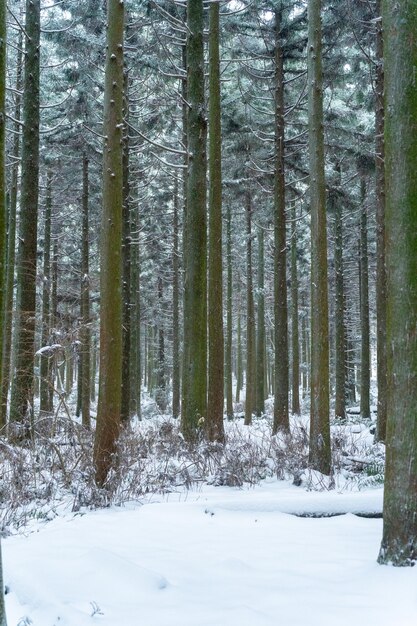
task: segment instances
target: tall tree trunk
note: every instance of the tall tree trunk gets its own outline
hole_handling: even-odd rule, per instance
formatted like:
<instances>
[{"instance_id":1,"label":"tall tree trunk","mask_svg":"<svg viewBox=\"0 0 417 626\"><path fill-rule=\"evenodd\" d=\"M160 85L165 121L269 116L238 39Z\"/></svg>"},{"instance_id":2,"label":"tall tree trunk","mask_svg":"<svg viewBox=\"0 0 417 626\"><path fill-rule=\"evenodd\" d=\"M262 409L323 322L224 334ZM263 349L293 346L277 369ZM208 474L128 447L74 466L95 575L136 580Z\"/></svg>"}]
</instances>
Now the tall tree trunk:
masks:
<instances>
[{"instance_id":1,"label":"tall tree trunk","mask_svg":"<svg viewBox=\"0 0 417 626\"><path fill-rule=\"evenodd\" d=\"M123 214L122 237L122 267L123 277L122 297L123 317L122 332L123 340L122 367L121 418L123 423L128 423L130 416L130 394L131 336L131 223L130 190L129 172L130 156L129 129L128 123L129 113L129 97L128 93L129 81L127 70L124 74L124 116L125 122L124 126L123 149Z\"/></svg>"},{"instance_id":2,"label":"tall tree trunk","mask_svg":"<svg viewBox=\"0 0 417 626\"><path fill-rule=\"evenodd\" d=\"M376 441L385 441L387 416L387 383L386 306L387 295L386 290L385 234L385 181L384 158L384 75L383 52L383 40L382 21L376 21L376 69L375 92L375 159L376 175L375 179L376 187L376 260L377 264L376 281L377 344L377 371L378 393L377 418ZM376 0L376 18L381 17L381 0Z\"/></svg>"},{"instance_id":3,"label":"tall tree trunk","mask_svg":"<svg viewBox=\"0 0 417 626\"><path fill-rule=\"evenodd\" d=\"M6 298L7 279L6 266L6 192L5 151L6 97L6 35L7 31L6 24L6 2L2 2L0 6L0 255L2 255L0 262L0 335L1 342L0 353L0 389L1 389L3 366L3 354L2 350L4 338L4 310ZM7 626L4 595L3 572L1 546L0 544L0 626Z\"/></svg>"},{"instance_id":4,"label":"tall tree trunk","mask_svg":"<svg viewBox=\"0 0 417 626\"><path fill-rule=\"evenodd\" d=\"M131 213L131 293L130 297L131 305L131 333L130 394L130 413L141 418L141 335L140 312L140 255L139 232L140 221L139 220L139 208L138 201L132 202Z\"/></svg>"},{"instance_id":5,"label":"tall tree trunk","mask_svg":"<svg viewBox=\"0 0 417 626\"><path fill-rule=\"evenodd\" d=\"M289 408L288 404L289 386L288 329L287 290L286 265L286 231L284 154L285 138L284 115L284 79L283 56L281 37L281 8L275 12L275 160L274 183L274 314L275 336L275 381L273 433L289 429Z\"/></svg>"},{"instance_id":6,"label":"tall tree trunk","mask_svg":"<svg viewBox=\"0 0 417 626\"><path fill-rule=\"evenodd\" d=\"M248 189L245 194L246 216L246 236L247 240L246 247L247 294L246 338L246 386L245 409L245 425L250 425L252 421L252 414L255 407L255 360L256 356L255 335L255 319L253 290L252 247L252 200L250 191Z\"/></svg>"},{"instance_id":7,"label":"tall tree trunk","mask_svg":"<svg viewBox=\"0 0 417 626\"><path fill-rule=\"evenodd\" d=\"M209 9L210 13L209 32L209 203L208 286L208 391L206 429L207 436L210 441L224 441L224 425L223 421L224 403L224 339L223 335L222 234L222 179L221 156L221 118L220 85L219 30L219 3L212 3Z\"/></svg>"},{"instance_id":8,"label":"tall tree trunk","mask_svg":"<svg viewBox=\"0 0 417 626\"><path fill-rule=\"evenodd\" d=\"M310 431L310 442L309 461L311 466L325 474L330 474L331 458L329 413L329 338L328 315L327 252L326 211L324 159L323 113L322 72L322 55L321 0L308 0L308 82L309 88L308 99L309 135L311 229L311 371L310 388L311 392Z\"/></svg>"},{"instance_id":9,"label":"tall tree trunk","mask_svg":"<svg viewBox=\"0 0 417 626\"><path fill-rule=\"evenodd\" d=\"M45 209L43 274L42 307L42 319L41 342L42 347L46 347L49 343L50 339L50 320L51 322L50 307L51 275L51 226L52 204L52 179L51 172L48 170L47 177L46 204ZM50 388L52 384L50 375L51 371L51 355L48 351L46 354L42 353L40 357L40 411L48 413L54 409L51 403L51 397Z\"/></svg>"},{"instance_id":10,"label":"tall tree trunk","mask_svg":"<svg viewBox=\"0 0 417 626\"><path fill-rule=\"evenodd\" d=\"M360 181L361 189L361 211L360 234L360 308L361 330L361 386L360 411L362 418L370 418L370 333L369 310L368 271L368 254L367 231L366 183L363 174Z\"/></svg>"},{"instance_id":11,"label":"tall tree trunk","mask_svg":"<svg viewBox=\"0 0 417 626\"><path fill-rule=\"evenodd\" d=\"M386 93L385 143L386 195L387 312L388 384L387 392L388 408L386 469L384 490L383 535L378 562L399 565L413 565L417 560L417 353L417 136L417 84L415 80L417 24L417 4L412 0L394 3L384 0L383 5L385 89Z\"/></svg>"},{"instance_id":12,"label":"tall tree trunk","mask_svg":"<svg viewBox=\"0 0 417 626\"><path fill-rule=\"evenodd\" d=\"M84 152L83 159L83 183L82 206L82 249L81 272L81 330L80 334L81 344L81 352L80 356L81 360L81 404L82 422L83 426L89 429L91 427L90 418L91 374L91 338L90 293L89 258L89 162L86 154Z\"/></svg>"},{"instance_id":13,"label":"tall tree trunk","mask_svg":"<svg viewBox=\"0 0 417 626\"><path fill-rule=\"evenodd\" d=\"M124 3L114 0L107 0L107 45L104 106L104 134L106 138L104 148L103 179L103 207L101 241L100 320L100 357L99 392L96 433L94 448L94 461L97 484L103 485L114 460L121 419L122 347L122 244L123 180L123 74Z\"/></svg>"},{"instance_id":14,"label":"tall tree trunk","mask_svg":"<svg viewBox=\"0 0 417 626\"><path fill-rule=\"evenodd\" d=\"M226 211L226 245L227 267L227 311L226 315L227 327L225 354L225 375L226 409L227 417L230 421L234 417L233 406L232 371L232 335L233 331L232 322L232 297L233 293L232 254L231 211L230 203L228 201Z\"/></svg>"},{"instance_id":15,"label":"tall tree trunk","mask_svg":"<svg viewBox=\"0 0 417 626\"><path fill-rule=\"evenodd\" d=\"M261 226L258 232L258 303L256 355L256 404L255 408L257 417L265 414L265 349L265 301L264 290L265 286L264 281L264 232Z\"/></svg>"},{"instance_id":16,"label":"tall tree trunk","mask_svg":"<svg viewBox=\"0 0 417 626\"><path fill-rule=\"evenodd\" d=\"M238 312L237 325L237 348L236 387L236 403L240 403L240 393L242 389L243 385L243 366L242 343L242 331L241 324L240 293L239 296Z\"/></svg>"},{"instance_id":17,"label":"tall tree trunk","mask_svg":"<svg viewBox=\"0 0 417 626\"><path fill-rule=\"evenodd\" d=\"M342 207L340 195L338 194L333 199L334 218L334 236L335 240L334 247L335 292L335 416L342 419L345 419L346 389L346 366L347 362L346 353L346 335L344 305L345 304L344 283L343 246L343 234ZM338 177L338 183L340 186L340 164L338 163L336 168L336 172Z\"/></svg>"},{"instance_id":18,"label":"tall tree trunk","mask_svg":"<svg viewBox=\"0 0 417 626\"><path fill-rule=\"evenodd\" d=\"M296 415L300 415L300 400L299 396L300 382L300 359L299 336L298 284L297 257L297 239L296 216L295 203L292 210L291 239L291 314L292 318L291 322L292 334L292 413Z\"/></svg>"},{"instance_id":19,"label":"tall tree trunk","mask_svg":"<svg viewBox=\"0 0 417 626\"><path fill-rule=\"evenodd\" d=\"M189 440L194 439L202 419L206 419L207 411L207 246L206 217L206 144L207 126L205 109L203 33L204 29L203 8L203 0L187 0L187 98L189 105L187 125L188 135L189 163L187 181L187 205L185 237L184 332L184 351L182 397L181 426L184 437Z\"/></svg>"},{"instance_id":20,"label":"tall tree trunk","mask_svg":"<svg viewBox=\"0 0 417 626\"><path fill-rule=\"evenodd\" d=\"M16 371L12 383L10 414L10 421L14 426L10 436L23 437L28 436L33 420L34 356L35 322L36 314L36 266L39 182L39 115L40 37L40 0L27 0L25 28L26 37L24 73L22 163L20 221L17 278L17 324L15 352Z\"/></svg>"},{"instance_id":21,"label":"tall tree trunk","mask_svg":"<svg viewBox=\"0 0 417 626\"><path fill-rule=\"evenodd\" d=\"M155 396L156 402L161 412L164 413L167 407L166 380L165 340L164 324L163 295L163 281L161 276L159 276L157 289L158 297L158 321L157 332L158 344L157 357L156 380L156 387Z\"/></svg>"},{"instance_id":22,"label":"tall tree trunk","mask_svg":"<svg viewBox=\"0 0 417 626\"><path fill-rule=\"evenodd\" d=\"M14 114L13 157L14 162L12 167L10 191L10 201L8 213L7 252L7 262L6 266L7 276L5 311L4 349L3 356L3 368L1 390L0 421L0 428L6 424L7 418L7 404L11 373L11 354L13 319L13 302L15 262L16 221L18 190L20 143L21 98L23 67L23 31L19 35L16 68L16 89Z\"/></svg>"},{"instance_id":23,"label":"tall tree trunk","mask_svg":"<svg viewBox=\"0 0 417 626\"><path fill-rule=\"evenodd\" d=\"M172 259L173 277L173 318L172 322L173 338L173 358L172 381L172 410L174 418L178 418L180 410L180 340L179 317L179 217L178 213L179 205L178 177L174 178L174 205L173 228L173 255Z\"/></svg>"}]
</instances>

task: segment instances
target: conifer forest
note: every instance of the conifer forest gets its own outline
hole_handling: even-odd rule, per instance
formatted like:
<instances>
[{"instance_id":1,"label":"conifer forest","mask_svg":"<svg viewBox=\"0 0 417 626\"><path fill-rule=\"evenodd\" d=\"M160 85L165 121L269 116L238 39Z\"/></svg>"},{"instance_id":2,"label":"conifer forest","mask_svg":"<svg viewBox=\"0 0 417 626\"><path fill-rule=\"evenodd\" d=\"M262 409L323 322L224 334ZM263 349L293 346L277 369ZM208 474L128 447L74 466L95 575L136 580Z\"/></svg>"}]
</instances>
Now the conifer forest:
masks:
<instances>
[{"instance_id":1,"label":"conifer forest","mask_svg":"<svg viewBox=\"0 0 417 626\"><path fill-rule=\"evenodd\" d=\"M416 624L417 618L416 576L411 567L417 560L417 56L417 0L0 0L0 526L4 562L0 557L0 626L49 625L83 626L98 617L104 626L246 626L268 626L276 613L289 626Z\"/></svg>"}]
</instances>

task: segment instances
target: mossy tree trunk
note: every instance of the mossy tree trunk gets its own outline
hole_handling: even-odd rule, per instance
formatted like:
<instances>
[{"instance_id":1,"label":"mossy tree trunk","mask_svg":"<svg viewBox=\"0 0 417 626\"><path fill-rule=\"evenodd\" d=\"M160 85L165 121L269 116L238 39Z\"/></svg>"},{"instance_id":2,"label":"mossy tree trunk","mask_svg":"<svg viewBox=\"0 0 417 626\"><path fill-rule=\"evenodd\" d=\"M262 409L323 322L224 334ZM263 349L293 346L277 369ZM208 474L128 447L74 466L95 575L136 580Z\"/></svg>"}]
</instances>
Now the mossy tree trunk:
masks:
<instances>
[{"instance_id":1,"label":"mossy tree trunk","mask_svg":"<svg viewBox=\"0 0 417 626\"><path fill-rule=\"evenodd\" d=\"M413 0L394 2L383 0L385 91L386 114L385 123L386 211L387 305L388 386L387 391L388 411L385 485L384 489L383 534L378 562L399 565L413 565L417 559L417 335L417 86L415 79L415 70L417 63L417 3Z\"/></svg>"},{"instance_id":2,"label":"mossy tree trunk","mask_svg":"<svg viewBox=\"0 0 417 626\"><path fill-rule=\"evenodd\" d=\"M329 474L331 469L330 427L329 416L329 348L327 242L324 157L323 115L321 0L308 0L308 107L310 179L311 231L311 368L310 387L311 406L310 415L310 441L309 460L311 467L325 474Z\"/></svg>"},{"instance_id":3,"label":"mossy tree trunk","mask_svg":"<svg viewBox=\"0 0 417 626\"><path fill-rule=\"evenodd\" d=\"M204 81L204 54L203 39L204 25L203 0L187 0L187 100L189 104L187 124L189 157L187 179L187 203L184 250L185 266L184 299L184 336L181 426L184 437L189 440L195 439L202 419L206 419L207 411L207 229L206 206L206 177L207 169L206 146L207 128Z\"/></svg>"},{"instance_id":4,"label":"mossy tree trunk","mask_svg":"<svg viewBox=\"0 0 417 626\"><path fill-rule=\"evenodd\" d=\"M97 484L103 485L115 459L116 445L120 430L121 416L122 354L122 229L123 195L123 90L124 86L123 61L124 3L117 0L107 0L107 44L104 105L104 133L105 137L103 171L103 205L101 238L100 309L100 356L99 391L96 434L94 448L94 461Z\"/></svg>"},{"instance_id":5,"label":"mossy tree trunk","mask_svg":"<svg viewBox=\"0 0 417 626\"><path fill-rule=\"evenodd\" d=\"M283 55L281 36L281 16L282 7L275 12L275 144L274 189L274 315L275 337L275 377L273 433L289 429L289 366L288 343L288 323L286 249L285 178L284 161L285 139L284 112L284 78Z\"/></svg>"},{"instance_id":6,"label":"mossy tree trunk","mask_svg":"<svg viewBox=\"0 0 417 626\"><path fill-rule=\"evenodd\" d=\"M16 308L17 312L15 340L15 363L16 369L12 382L10 414L10 421L14 426L10 436L23 437L27 436L33 423L34 357L35 324L36 314L36 268L38 217L39 175L39 120L40 114L39 97L40 57L40 0L27 0L25 28L26 37L25 50L23 104L22 172L19 241L17 275L17 297Z\"/></svg>"}]
</instances>

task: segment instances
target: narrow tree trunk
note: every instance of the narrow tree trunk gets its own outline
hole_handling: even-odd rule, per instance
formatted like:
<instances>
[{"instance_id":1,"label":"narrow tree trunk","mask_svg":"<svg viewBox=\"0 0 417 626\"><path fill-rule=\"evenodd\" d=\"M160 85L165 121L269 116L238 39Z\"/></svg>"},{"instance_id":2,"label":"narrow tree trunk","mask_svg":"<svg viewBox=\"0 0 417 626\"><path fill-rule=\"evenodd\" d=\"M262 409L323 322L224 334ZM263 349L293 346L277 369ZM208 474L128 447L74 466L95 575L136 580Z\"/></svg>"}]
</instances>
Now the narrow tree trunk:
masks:
<instances>
[{"instance_id":1,"label":"narrow tree trunk","mask_svg":"<svg viewBox=\"0 0 417 626\"><path fill-rule=\"evenodd\" d=\"M247 240L246 245L247 297L246 338L246 386L245 409L245 425L250 425L252 421L252 416L255 406L255 360L256 354L255 337L255 315L254 308L252 266L252 217L252 201L250 191L246 191L245 197L246 211L246 236Z\"/></svg>"},{"instance_id":2,"label":"narrow tree trunk","mask_svg":"<svg viewBox=\"0 0 417 626\"><path fill-rule=\"evenodd\" d=\"M394 3L384 0L383 5L384 44L386 87L386 117L385 122L386 214L387 302L387 332L388 364L387 412L388 418L385 484L384 488L383 535L378 562L399 565L413 565L417 560L417 386L417 233L417 134L417 84L415 80L415 43L417 36L417 4L412 0Z\"/></svg>"},{"instance_id":3,"label":"narrow tree trunk","mask_svg":"<svg viewBox=\"0 0 417 626\"><path fill-rule=\"evenodd\" d=\"M13 140L13 150L12 154L14 163L12 167L10 191L10 201L8 213L7 252L7 262L6 266L7 276L5 311L4 348L3 357L3 370L1 390L0 421L0 428L5 426L7 419L7 404L11 373L11 355L13 320L13 300L15 265L16 220L18 189L20 142L21 97L23 66L22 56L23 40L23 33L21 30L19 38L16 67L16 87L14 116L15 122L13 126L14 131Z\"/></svg>"},{"instance_id":4,"label":"narrow tree trunk","mask_svg":"<svg viewBox=\"0 0 417 626\"><path fill-rule=\"evenodd\" d=\"M174 184L174 205L173 228L173 255L172 259L173 277L173 318L172 322L173 338L173 358L172 381L172 410L174 418L178 418L180 410L180 340L179 317L179 218L178 214L179 202L178 179L179 178L175 177Z\"/></svg>"},{"instance_id":5,"label":"narrow tree trunk","mask_svg":"<svg viewBox=\"0 0 417 626\"><path fill-rule=\"evenodd\" d=\"M156 329L158 344L157 354L156 381L155 400L162 414L166 411L167 404L166 383L166 371L165 348L164 316L163 293L163 284L162 277L159 275L157 288L158 298L158 324Z\"/></svg>"},{"instance_id":6,"label":"narrow tree trunk","mask_svg":"<svg viewBox=\"0 0 417 626\"><path fill-rule=\"evenodd\" d=\"M91 425L90 419L91 373L91 332L90 327L91 323L90 310L90 288L89 265L89 160L84 152L83 159L83 184L82 207L82 249L81 272L81 329L80 336L81 344L80 348L81 368L81 403L82 423L85 428L89 429Z\"/></svg>"},{"instance_id":7,"label":"narrow tree trunk","mask_svg":"<svg viewBox=\"0 0 417 626\"><path fill-rule=\"evenodd\" d=\"M375 179L376 187L376 260L377 264L376 281L377 344L377 372L378 394L376 441L385 441L387 416L387 385L386 302L387 297L386 286L385 239L385 182L384 159L384 76L383 53L383 40L382 21L376 21L376 69L375 92L375 157L376 175ZM376 0L376 18L381 17L381 0Z\"/></svg>"},{"instance_id":8,"label":"narrow tree trunk","mask_svg":"<svg viewBox=\"0 0 417 626\"><path fill-rule=\"evenodd\" d=\"M255 408L257 416L262 416L265 412L265 323L264 268L264 232L260 226L258 233L258 307L256 354L256 404Z\"/></svg>"},{"instance_id":9,"label":"narrow tree trunk","mask_svg":"<svg viewBox=\"0 0 417 626\"><path fill-rule=\"evenodd\" d=\"M284 150L285 140L284 115L284 80L283 53L281 39L281 9L275 12L275 159L274 186L274 314L275 336L275 378L273 435L280 430L289 430L289 408L288 404L289 386L288 326L286 263L286 229L285 196Z\"/></svg>"},{"instance_id":10,"label":"narrow tree trunk","mask_svg":"<svg viewBox=\"0 0 417 626\"><path fill-rule=\"evenodd\" d=\"M338 194L333 200L335 237L334 250L335 286L335 416L342 419L345 419L346 389L346 335L344 306L345 302L344 287L343 243L343 233L342 210L341 198ZM340 184L340 164L337 164L338 183Z\"/></svg>"},{"instance_id":11,"label":"narrow tree trunk","mask_svg":"<svg viewBox=\"0 0 417 626\"><path fill-rule=\"evenodd\" d=\"M368 271L368 254L367 231L366 183L363 176L361 176L361 212L360 235L360 307L361 329L361 386L360 411L362 418L370 418L370 333L369 310Z\"/></svg>"},{"instance_id":12,"label":"narrow tree trunk","mask_svg":"<svg viewBox=\"0 0 417 626\"><path fill-rule=\"evenodd\" d=\"M234 417L233 406L232 371L232 336L233 332L232 321L232 308L233 304L232 300L233 290L232 257L232 243L231 220L231 211L230 202L228 202L226 212L226 245L227 267L227 294L226 299L227 311L226 315L227 327L225 358L226 406L227 417L230 421Z\"/></svg>"},{"instance_id":13,"label":"narrow tree trunk","mask_svg":"<svg viewBox=\"0 0 417 626\"><path fill-rule=\"evenodd\" d=\"M39 181L39 99L40 51L40 0L27 0L25 30L26 35L23 102L22 176L21 181L21 199L18 262L17 273L17 324L15 354L16 371L12 383L10 414L10 422L15 425L10 434L19 438L27 436L33 422L34 354L36 307L36 265Z\"/></svg>"},{"instance_id":14,"label":"narrow tree trunk","mask_svg":"<svg viewBox=\"0 0 417 626\"><path fill-rule=\"evenodd\" d=\"M295 203L292 210L291 239L291 314L292 318L291 322L292 332L292 413L296 415L300 415L300 400L299 396L300 380L300 369L299 326L298 295L297 249L297 239L296 218Z\"/></svg>"},{"instance_id":15,"label":"narrow tree trunk","mask_svg":"<svg viewBox=\"0 0 417 626\"><path fill-rule=\"evenodd\" d=\"M50 341L50 323L51 319L50 310L51 272L51 225L52 203L52 179L51 172L48 171L47 178L46 203L45 210L43 274L42 307L42 317L41 346L44 347L48 345ZM53 410L51 403L51 397L50 388L52 383L50 378L51 366L51 355L48 351L46 354L41 353L40 360L40 411L47 413Z\"/></svg>"},{"instance_id":16,"label":"narrow tree trunk","mask_svg":"<svg viewBox=\"0 0 417 626\"><path fill-rule=\"evenodd\" d=\"M240 393L242 389L243 385L243 366L242 343L242 335L241 320L240 301L239 297L239 303L237 323L237 355L236 390L236 403L240 403Z\"/></svg>"},{"instance_id":17,"label":"narrow tree trunk","mask_svg":"<svg viewBox=\"0 0 417 626\"><path fill-rule=\"evenodd\" d=\"M182 397L181 426L184 437L189 440L194 439L201 422L207 416L207 267L206 196L206 124L204 82L204 60L203 37L204 26L203 11L203 0L187 0L187 98L189 105L187 125L188 135L189 163L187 181L187 208L186 221L184 305L184 351Z\"/></svg>"},{"instance_id":18,"label":"narrow tree trunk","mask_svg":"<svg viewBox=\"0 0 417 626\"><path fill-rule=\"evenodd\" d=\"M140 420L141 410L141 336L140 313L140 264L139 229L140 225L139 218L139 208L138 201L132 202L131 213L131 293L130 297L131 307L131 320L130 318L131 332L130 395L130 415L137 415Z\"/></svg>"},{"instance_id":19,"label":"narrow tree trunk","mask_svg":"<svg viewBox=\"0 0 417 626\"><path fill-rule=\"evenodd\" d=\"M128 89L129 81L127 72L125 70L124 79L124 116L125 122L124 126L123 149L123 218L122 233L122 260L123 284L122 291L123 323L122 327L123 343L122 366L121 417L123 423L128 423L130 416L130 392L131 338L131 220L130 197L129 167L130 159L129 127L128 124L129 112Z\"/></svg>"},{"instance_id":20,"label":"narrow tree trunk","mask_svg":"<svg viewBox=\"0 0 417 626\"><path fill-rule=\"evenodd\" d=\"M209 32L209 204L208 283L208 391L206 429L207 436L210 441L224 441L224 426L223 422L224 402L224 348L223 325L222 246L222 179L221 156L221 118L220 85L219 32L219 3L212 3L209 9L210 13Z\"/></svg>"},{"instance_id":21,"label":"narrow tree trunk","mask_svg":"<svg viewBox=\"0 0 417 626\"><path fill-rule=\"evenodd\" d=\"M310 422L310 444L309 459L311 466L325 474L330 474L331 460L329 411L329 350L327 260L326 206L325 193L324 152L323 121L321 0L308 0L308 83L309 87L308 100L310 179L311 226L311 364L310 395L311 399Z\"/></svg>"},{"instance_id":22,"label":"narrow tree trunk","mask_svg":"<svg viewBox=\"0 0 417 626\"><path fill-rule=\"evenodd\" d=\"M122 356L122 245L123 179L123 140L122 136L123 120L123 54L124 4L116 0L108 0L107 9L107 47L104 104L104 132L105 138L103 176L103 207L101 241L100 365L99 380L99 393L96 434L94 449L94 461L97 483L103 486L113 462L120 428L121 412Z\"/></svg>"}]
</instances>

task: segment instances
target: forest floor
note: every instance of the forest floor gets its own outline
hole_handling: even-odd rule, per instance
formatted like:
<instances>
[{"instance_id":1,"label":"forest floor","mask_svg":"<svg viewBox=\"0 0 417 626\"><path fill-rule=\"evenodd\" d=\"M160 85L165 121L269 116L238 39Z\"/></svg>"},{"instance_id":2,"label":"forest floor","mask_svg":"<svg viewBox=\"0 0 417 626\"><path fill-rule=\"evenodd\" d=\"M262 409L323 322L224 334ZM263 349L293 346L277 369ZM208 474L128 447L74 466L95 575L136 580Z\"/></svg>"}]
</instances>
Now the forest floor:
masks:
<instances>
[{"instance_id":1,"label":"forest floor","mask_svg":"<svg viewBox=\"0 0 417 626\"><path fill-rule=\"evenodd\" d=\"M293 423L291 442L270 437L270 416L256 421L248 429L239 419L227 424L228 443L225 447L203 444L189 450L182 440L175 421L166 416L154 417L152 406L146 405L144 421L137 423L122 446L125 464L112 480L112 495L107 504L91 484L89 441L68 422L53 423L53 444L21 451L1 443L6 461L1 473L4 577L8 626L84 626L96 623L105 626L291 626L414 626L417 622L417 568L396 568L376 564L382 532L382 447L373 445L372 423L361 423L354 411L344 424L332 424L335 473L330 479L307 469L306 416ZM5 506L4 499L15 497L15 502Z\"/></svg>"}]
</instances>

